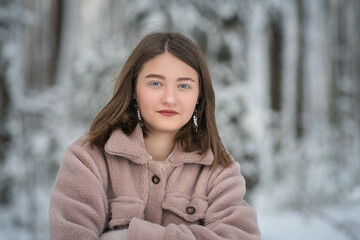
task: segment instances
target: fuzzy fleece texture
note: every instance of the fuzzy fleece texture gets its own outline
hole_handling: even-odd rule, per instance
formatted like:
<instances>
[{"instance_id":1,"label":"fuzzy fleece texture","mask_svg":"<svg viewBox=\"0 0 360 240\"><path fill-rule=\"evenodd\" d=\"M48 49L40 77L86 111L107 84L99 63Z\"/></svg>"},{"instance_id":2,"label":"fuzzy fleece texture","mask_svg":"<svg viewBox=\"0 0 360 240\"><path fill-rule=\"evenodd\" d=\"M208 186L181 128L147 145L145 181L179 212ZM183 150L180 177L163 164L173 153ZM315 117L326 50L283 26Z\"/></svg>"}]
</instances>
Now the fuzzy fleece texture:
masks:
<instances>
[{"instance_id":1,"label":"fuzzy fleece texture","mask_svg":"<svg viewBox=\"0 0 360 240\"><path fill-rule=\"evenodd\" d=\"M85 136L79 139L66 150L56 181L51 193L49 214L50 232L50 239L98 239L104 232L119 229L127 229L128 239L134 240L143 239L149 240L170 239L208 239L244 239L250 240L261 239L255 210L243 200L245 192L245 181L240 172L240 166L236 162L227 168L219 167L211 169L210 166L213 161L213 153L209 150L206 154L202 155L182 151L180 147L176 145L170 158L163 162L152 161L146 151L141 126L137 127L129 137L120 130L114 131L103 150L96 148L91 148L89 143L85 141ZM159 181L153 181L155 175Z\"/></svg>"}]
</instances>

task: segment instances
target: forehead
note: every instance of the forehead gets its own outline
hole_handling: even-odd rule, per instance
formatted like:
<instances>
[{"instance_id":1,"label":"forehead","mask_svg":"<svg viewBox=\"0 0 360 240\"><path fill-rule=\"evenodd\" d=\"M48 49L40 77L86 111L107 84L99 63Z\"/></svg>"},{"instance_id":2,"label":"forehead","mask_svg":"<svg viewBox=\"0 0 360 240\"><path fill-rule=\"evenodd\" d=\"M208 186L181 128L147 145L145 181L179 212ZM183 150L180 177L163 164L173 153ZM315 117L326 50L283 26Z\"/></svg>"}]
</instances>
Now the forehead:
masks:
<instances>
[{"instance_id":1,"label":"forehead","mask_svg":"<svg viewBox=\"0 0 360 240\"><path fill-rule=\"evenodd\" d=\"M198 80L198 73L191 67L183 61L177 57L170 53L166 52L167 53L160 54L149 60L144 63L140 71L139 76L150 73L163 74L168 75L169 77L177 75L180 75L177 77L190 77L194 79Z\"/></svg>"}]
</instances>

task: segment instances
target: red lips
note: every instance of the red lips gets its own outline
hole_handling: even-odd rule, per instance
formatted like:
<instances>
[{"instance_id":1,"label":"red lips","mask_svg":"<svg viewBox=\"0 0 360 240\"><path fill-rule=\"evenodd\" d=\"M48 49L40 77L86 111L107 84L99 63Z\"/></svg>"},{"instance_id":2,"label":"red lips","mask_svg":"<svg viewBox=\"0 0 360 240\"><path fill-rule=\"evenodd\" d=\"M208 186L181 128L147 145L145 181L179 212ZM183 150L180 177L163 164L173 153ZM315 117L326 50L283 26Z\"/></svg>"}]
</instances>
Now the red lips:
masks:
<instances>
[{"instance_id":1,"label":"red lips","mask_svg":"<svg viewBox=\"0 0 360 240\"><path fill-rule=\"evenodd\" d=\"M159 113L165 116L173 116L179 113L173 110L161 110L157 112L159 112Z\"/></svg>"}]
</instances>

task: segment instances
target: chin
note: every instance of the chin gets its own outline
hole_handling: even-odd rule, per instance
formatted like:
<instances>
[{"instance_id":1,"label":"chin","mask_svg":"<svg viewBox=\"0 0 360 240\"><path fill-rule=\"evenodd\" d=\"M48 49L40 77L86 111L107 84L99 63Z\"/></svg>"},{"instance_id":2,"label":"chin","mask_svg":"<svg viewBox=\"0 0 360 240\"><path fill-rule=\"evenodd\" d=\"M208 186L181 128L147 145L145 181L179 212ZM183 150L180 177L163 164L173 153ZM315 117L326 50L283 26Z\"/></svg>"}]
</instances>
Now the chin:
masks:
<instances>
[{"instance_id":1,"label":"chin","mask_svg":"<svg viewBox=\"0 0 360 240\"><path fill-rule=\"evenodd\" d=\"M148 123L147 126L147 127L150 131L162 133L176 133L186 124L176 123L175 121L171 121L171 120L169 121L159 121L152 125Z\"/></svg>"},{"instance_id":2,"label":"chin","mask_svg":"<svg viewBox=\"0 0 360 240\"><path fill-rule=\"evenodd\" d=\"M175 133L179 131L181 127L169 127L165 128L163 127L161 128L153 128L154 131L165 133Z\"/></svg>"}]
</instances>

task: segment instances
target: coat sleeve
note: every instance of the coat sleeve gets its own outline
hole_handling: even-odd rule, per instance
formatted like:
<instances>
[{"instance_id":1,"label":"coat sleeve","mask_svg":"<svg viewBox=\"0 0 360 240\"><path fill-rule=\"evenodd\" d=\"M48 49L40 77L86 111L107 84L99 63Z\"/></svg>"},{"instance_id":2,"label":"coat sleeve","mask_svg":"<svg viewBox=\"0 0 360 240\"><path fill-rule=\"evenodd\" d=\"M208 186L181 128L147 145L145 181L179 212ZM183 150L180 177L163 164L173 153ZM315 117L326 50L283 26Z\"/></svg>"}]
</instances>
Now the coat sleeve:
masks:
<instances>
[{"instance_id":1,"label":"coat sleeve","mask_svg":"<svg viewBox=\"0 0 360 240\"><path fill-rule=\"evenodd\" d=\"M49 216L50 240L63 239L99 239L99 235L103 232L105 226L107 214L107 199L105 189L107 184L106 179L101 172L106 172L106 166L104 158L102 156L101 151L91 148L80 140L70 146L66 151L55 183L52 190L50 198Z\"/></svg>"},{"instance_id":2,"label":"coat sleeve","mask_svg":"<svg viewBox=\"0 0 360 240\"><path fill-rule=\"evenodd\" d=\"M163 239L185 239L183 240L202 239L214 240L227 239L256 240L261 239L255 210L243 200L245 192L245 181L243 177L240 173L240 166L237 162L230 167L224 169L220 167L214 170L210 176L209 181L208 209L205 215L204 222L204 226L194 224L189 226L170 224L165 227L137 218L131 220L129 228L129 239L135 240L140 239L154 240Z\"/></svg>"}]
</instances>

